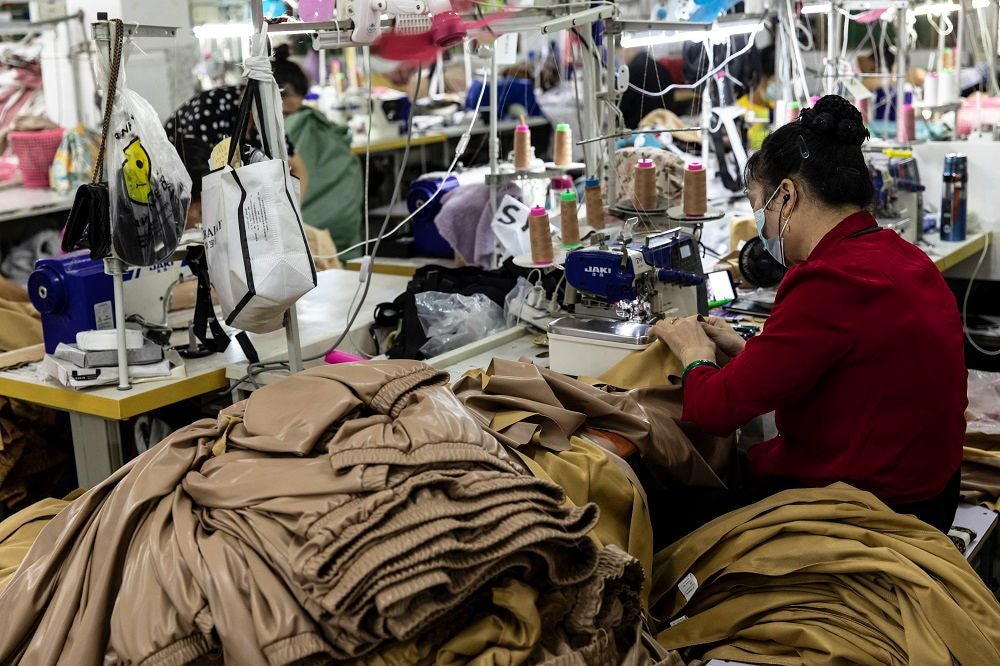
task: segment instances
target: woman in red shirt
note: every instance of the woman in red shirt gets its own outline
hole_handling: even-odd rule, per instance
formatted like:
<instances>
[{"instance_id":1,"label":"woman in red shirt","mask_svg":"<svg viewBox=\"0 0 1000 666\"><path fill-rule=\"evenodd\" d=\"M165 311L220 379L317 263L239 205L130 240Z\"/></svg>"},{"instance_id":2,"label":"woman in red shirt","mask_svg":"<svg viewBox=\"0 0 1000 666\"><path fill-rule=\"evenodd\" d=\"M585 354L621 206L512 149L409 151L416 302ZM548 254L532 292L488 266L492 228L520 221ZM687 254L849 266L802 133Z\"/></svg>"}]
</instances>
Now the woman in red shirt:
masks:
<instances>
[{"instance_id":1,"label":"woman in red shirt","mask_svg":"<svg viewBox=\"0 0 1000 666\"><path fill-rule=\"evenodd\" d=\"M722 321L663 320L653 329L684 363L684 419L713 434L730 434L754 417L774 411L779 436L748 449L747 460L755 493L791 486L821 486L840 481L871 492L901 513L911 513L944 531L950 527L957 504L967 399L967 371L964 364L963 328L954 296L928 255L893 232L880 229L867 211L874 193L860 146L869 135L857 110L842 97L826 96L794 122L774 131L747 163L747 191L762 239L774 257L790 268L778 289L774 309L761 334L746 343Z\"/></svg>"}]
</instances>

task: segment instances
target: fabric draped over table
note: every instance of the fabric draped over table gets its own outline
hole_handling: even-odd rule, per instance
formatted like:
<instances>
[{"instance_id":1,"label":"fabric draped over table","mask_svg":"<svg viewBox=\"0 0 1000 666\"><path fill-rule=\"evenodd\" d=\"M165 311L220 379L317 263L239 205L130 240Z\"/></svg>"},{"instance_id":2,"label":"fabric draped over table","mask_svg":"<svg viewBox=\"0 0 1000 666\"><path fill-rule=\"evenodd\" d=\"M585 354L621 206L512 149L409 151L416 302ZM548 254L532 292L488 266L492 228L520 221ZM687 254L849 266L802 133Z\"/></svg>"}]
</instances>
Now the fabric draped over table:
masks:
<instances>
[{"instance_id":1,"label":"fabric draped over table","mask_svg":"<svg viewBox=\"0 0 1000 666\"><path fill-rule=\"evenodd\" d=\"M219 653L230 664L286 664L308 659L363 660L394 650L428 657L415 663L456 662L471 658L503 663L598 664L617 663L637 640L642 566L615 545L601 547L588 535L599 521L594 503L572 506L559 486L524 473L523 466L471 417L445 385L448 375L411 360L316 367L258 390L248 399L176 432L65 508L45 527L0 596L5 629L0 635L0 663L100 664L105 657L130 663L184 664Z\"/></svg>"}]
</instances>

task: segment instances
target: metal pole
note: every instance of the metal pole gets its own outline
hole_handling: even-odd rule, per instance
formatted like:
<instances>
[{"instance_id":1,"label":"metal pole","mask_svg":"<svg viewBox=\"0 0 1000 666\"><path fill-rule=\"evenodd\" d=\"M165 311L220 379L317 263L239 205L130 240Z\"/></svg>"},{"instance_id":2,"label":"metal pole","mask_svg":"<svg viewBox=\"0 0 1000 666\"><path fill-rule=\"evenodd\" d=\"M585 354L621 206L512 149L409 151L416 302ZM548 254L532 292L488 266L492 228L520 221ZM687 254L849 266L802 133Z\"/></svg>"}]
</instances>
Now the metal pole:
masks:
<instances>
[{"instance_id":1,"label":"metal pole","mask_svg":"<svg viewBox=\"0 0 1000 666\"><path fill-rule=\"evenodd\" d=\"M623 127L619 127L619 115L612 110L608 110L608 129L607 152L603 170L603 179L606 185L607 199L607 205L614 205L617 201L617 194L615 150L615 136ZM615 76L617 68L617 54L620 43L620 33L616 32L612 37L607 56L607 84L606 88L609 96L609 105L619 99L615 89Z\"/></svg>"},{"instance_id":2,"label":"metal pole","mask_svg":"<svg viewBox=\"0 0 1000 666\"><path fill-rule=\"evenodd\" d=\"M786 104L793 99L792 67L788 50L793 47L788 41L784 22L792 20L787 15L787 5L783 2L778 2L778 29L775 35L775 71L778 75L781 82L782 98ZM783 118L778 122L784 122Z\"/></svg>"},{"instance_id":3,"label":"metal pole","mask_svg":"<svg viewBox=\"0 0 1000 666\"><path fill-rule=\"evenodd\" d=\"M907 8L899 7L897 11L897 47L896 70L897 75L896 82L896 123L902 122L902 111L905 100L905 88L907 68ZM888 120L888 114L885 114L885 119Z\"/></svg>"},{"instance_id":4,"label":"metal pole","mask_svg":"<svg viewBox=\"0 0 1000 666\"><path fill-rule=\"evenodd\" d=\"M104 259L104 272L112 277L113 291L114 316L116 335L117 364L119 375L118 390L124 391L131 389L130 377L128 368L123 280L124 263L112 254L112 256ZM104 19L105 29L102 33L97 27L100 22L94 24L93 32L98 51L98 57L103 57L110 63L112 31L111 24ZM108 83L104 81L104 104L114 103L108 96ZM108 161L104 161L104 180L108 182ZM102 37L107 34L106 40ZM121 66L124 70L124 61Z\"/></svg>"},{"instance_id":5,"label":"metal pole","mask_svg":"<svg viewBox=\"0 0 1000 666\"><path fill-rule=\"evenodd\" d=\"M577 34L584 44L583 63L583 105L581 117L585 127L581 127L581 133L587 136L600 136L600 131L598 126L596 106L597 102L596 93L598 89L596 81L596 64L592 55L592 51L595 47L588 28L583 34ZM585 168L590 173L595 172L597 167L595 156L596 151L589 148L590 144L583 145ZM574 76L578 75L574 71Z\"/></svg>"},{"instance_id":6,"label":"metal pole","mask_svg":"<svg viewBox=\"0 0 1000 666\"><path fill-rule=\"evenodd\" d=\"M105 272L111 275L113 280L114 315L117 340L117 357L119 373L118 389L123 391L131 389L130 377L128 367L125 319L125 307L123 287L123 276L124 264L120 259L112 257L104 260Z\"/></svg>"},{"instance_id":7,"label":"metal pole","mask_svg":"<svg viewBox=\"0 0 1000 666\"><path fill-rule=\"evenodd\" d=\"M827 18L827 56L824 71L825 77L825 94L835 94L837 89L839 66L839 54L837 50L840 39L838 2L832 2Z\"/></svg>"},{"instance_id":8,"label":"metal pole","mask_svg":"<svg viewBox=\"0 0 1000 666\"><path fill-rule=\"evenodd\" d=\"M496 59L495 48L492 48L490 54L490 73L489 142L490 172L492 177L490 184L490 200L491 210L495 215L497 208L496 194L497 195L496 177L498 173L500 144L498 129L498 67Z\"/></svg>"},{"instance_id":9,"label":"metal pole","mask_svg":"<svg viewBox=\"0 0 1000 666\"><path fill-rule=\"evenodd\" d=\"M955 54L955 70L954 75L955 87L953 99L957 100L961 100L961 73L963 58L966 7L967 5L966 0L960 0L957 19L957 28Z\"/></svg>"}]
</instances>

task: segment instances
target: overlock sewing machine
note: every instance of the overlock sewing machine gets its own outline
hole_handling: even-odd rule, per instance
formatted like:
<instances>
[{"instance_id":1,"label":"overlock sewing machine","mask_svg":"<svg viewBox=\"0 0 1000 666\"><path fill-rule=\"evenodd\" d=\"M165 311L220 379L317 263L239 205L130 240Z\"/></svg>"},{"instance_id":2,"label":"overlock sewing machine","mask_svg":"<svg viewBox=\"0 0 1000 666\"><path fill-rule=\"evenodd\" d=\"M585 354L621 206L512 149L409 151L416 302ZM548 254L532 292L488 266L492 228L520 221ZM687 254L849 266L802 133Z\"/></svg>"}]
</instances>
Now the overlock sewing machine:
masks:
<instances>
[{"instance_id":1,"label":"overlock sewing machine","mask_svg":"<svg viewBox=\"0 0 1000 666\"><path fill-rule=\"evenodd\" d=\"M678 228L637 238L632 238L628 222L617 244L610 244L606 237L595 238L590 246L571 251L566 255L565 266L566 288L563 306L572 313L549 324L550 368L566 374L597 376L633 351L645 348L652 342L651 327L659 318L688 316L707 311L703 272L695 238Z\"/></svg>"}]
</instances>

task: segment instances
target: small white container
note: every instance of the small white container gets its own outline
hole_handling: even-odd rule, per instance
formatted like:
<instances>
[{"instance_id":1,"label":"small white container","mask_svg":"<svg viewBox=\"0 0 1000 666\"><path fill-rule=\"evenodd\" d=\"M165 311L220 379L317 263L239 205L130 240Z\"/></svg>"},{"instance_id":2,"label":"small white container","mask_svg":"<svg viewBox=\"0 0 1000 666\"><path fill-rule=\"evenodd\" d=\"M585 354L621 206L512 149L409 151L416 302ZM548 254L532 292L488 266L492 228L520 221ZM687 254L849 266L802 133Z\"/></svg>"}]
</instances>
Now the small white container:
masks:
<instances>
[{"instance_id":1,"label":"small white container","mask_svg":"<svg viewBox=\"0 0 1000 666\"><path fill-rule=\"evenodd\" d=\"M595 318L564 317L549 324L549 367L554 371L573 376L599 377L633 352L645 350L652 341L648 325Z\"/></svg>"},{"instance_id":2,"label":"small white container","mask_svg":"<svg viewBox=\"0 0 1000 666\"><path fill-rule=\"evenodd\" d=\"M939 78L936 72L928 72L924 80L923 87L922 102L928 106L934 106L938 104L938 88Z\"/></svg>"}]
</instances>

